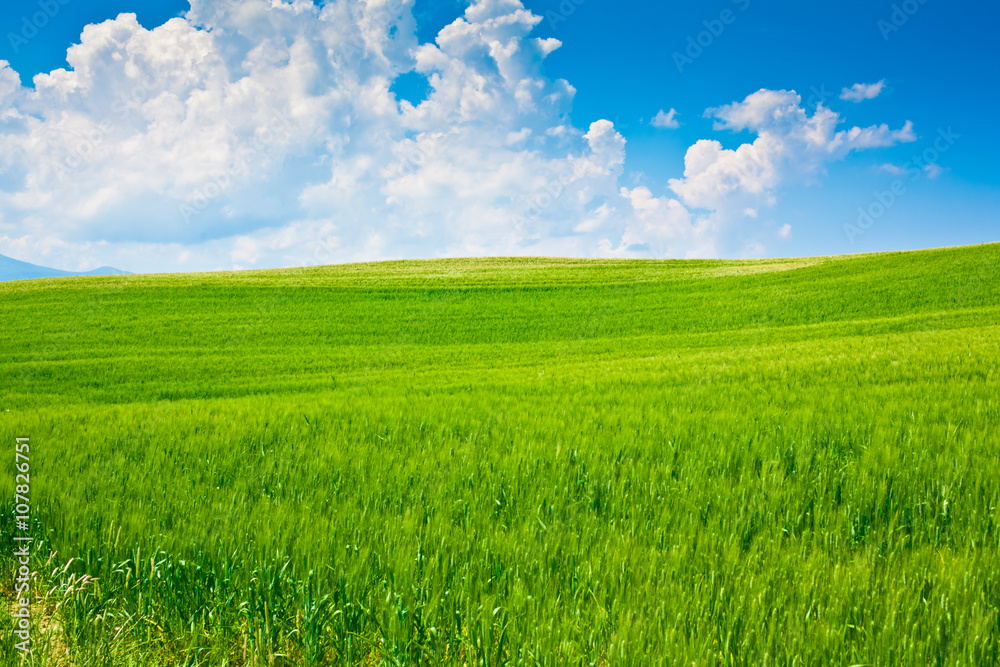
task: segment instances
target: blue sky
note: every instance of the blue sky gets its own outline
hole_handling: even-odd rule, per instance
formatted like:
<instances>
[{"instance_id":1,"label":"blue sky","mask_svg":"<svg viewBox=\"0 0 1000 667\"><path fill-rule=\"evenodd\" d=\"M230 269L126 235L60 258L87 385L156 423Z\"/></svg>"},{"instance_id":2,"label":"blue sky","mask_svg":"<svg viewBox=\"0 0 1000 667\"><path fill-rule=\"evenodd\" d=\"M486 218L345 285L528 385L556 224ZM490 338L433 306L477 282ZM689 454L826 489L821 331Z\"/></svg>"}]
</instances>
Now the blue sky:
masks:
<instances>
[{"instance_id":1,"label":"blue sky","mask_svg":"<svg viewBox=\"0 0 1000 667\"><path fill-rule=\"evenodd\" d=\"M75 271L106 264L140 272L296 265L399 257L559 253L580 256L809 256L998 241L1000 137L996 131L999 7L972 2L767 2L763 0L612 3L610 0L389 2L389 19L340 1L321 10L306 2L244 2L256 12L234 10L231 2L12 0L0 10L0 56L23 84L0 98L7 162L0 162L0 253ZM274 104L278 134L218 187L220 166L274 121L246 111ZM36 92L32 79L67 65L67 48L82 41L75 79L48 78ZM114 103L134 90L138 68L152 73L130 113L113 113ZM821 145L802 138L824 112L836 114ZM466 30L433 53L426 48L461 18ZM685 176L686 158L712 163L709 172ZM489 44L516 44L517 55L489 55ZM376 83L384 79L397 114L388 113ZM118 19L81 40L85 25ZM522 30L501 29L504 18L520 16ZM97 138L72 163L81 136ZM45 161L63 166L51 173L29 171ZM211 112L198 100L218 86ZM883 128L855 141L850 129ZM125 25L120 12L135 13L139 25ZM180 16L184 29L157 29ZM857 100L844 99L844 90L859 84ZM675 121L650 123L661 109ZM181 49L166 63L155 55ZM304 89L288 83L312 76Z\"/></svg>"}]
</instances>

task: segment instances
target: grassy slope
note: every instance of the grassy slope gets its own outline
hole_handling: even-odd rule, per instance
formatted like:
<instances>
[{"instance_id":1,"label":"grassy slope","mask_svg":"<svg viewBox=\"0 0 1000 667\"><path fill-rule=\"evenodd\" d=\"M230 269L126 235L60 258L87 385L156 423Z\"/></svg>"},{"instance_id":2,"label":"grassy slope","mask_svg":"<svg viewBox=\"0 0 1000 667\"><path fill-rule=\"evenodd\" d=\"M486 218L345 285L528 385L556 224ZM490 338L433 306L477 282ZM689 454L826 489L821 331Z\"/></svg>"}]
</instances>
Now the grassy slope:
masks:
<instances>
[{"instance_id":1,"label":"grassy slope","mask_svg":"<svg viewBox=\"0 0 1000 667\"><path fill-rule=\"evenodd\" d=\"M654 658L668 664L984 664L1000 659L999 381L1000 245L923 252L759 262L591 262L575 260L451 260L228 274L57 279L0 285L0 437L30 434L35 447L33 496L56 563L83 557L50 581L64 638L79 665L108 652L123 665L194 660L202 664L450 661L643 664ZM102 580L79 591L66 582L84 572Z\"/></svg>"}]
</instances>

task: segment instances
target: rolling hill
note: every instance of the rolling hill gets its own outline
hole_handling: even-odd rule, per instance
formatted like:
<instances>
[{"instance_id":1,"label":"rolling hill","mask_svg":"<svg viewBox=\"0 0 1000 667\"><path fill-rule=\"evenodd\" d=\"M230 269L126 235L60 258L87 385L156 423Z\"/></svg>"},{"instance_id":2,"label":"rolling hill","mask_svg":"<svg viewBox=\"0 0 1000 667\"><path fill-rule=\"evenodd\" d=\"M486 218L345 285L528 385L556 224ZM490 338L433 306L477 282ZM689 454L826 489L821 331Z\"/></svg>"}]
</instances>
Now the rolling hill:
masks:
<instances>
[{"instance_id":1,"label":"rolling hill","mask_svg":"<svg viewBox=\"0 0 1000 667\"><path fill-rule=\"evenodd\" d=\"M57 278L0 284L0 441L31 438L30 488L37 660L72 665L802 665L987 665L1000 661L1000 244L986 246L842 257L746 261L435 260L234 273ZM15 476L4 475L0 537L9 545L15 533ZM1 584L0 635L14 631L10 574ZM11 548L0 552L5 573L17 570ZM8 641L0 649L0 665L18 661Z\"/></svg>"}]
</instances>

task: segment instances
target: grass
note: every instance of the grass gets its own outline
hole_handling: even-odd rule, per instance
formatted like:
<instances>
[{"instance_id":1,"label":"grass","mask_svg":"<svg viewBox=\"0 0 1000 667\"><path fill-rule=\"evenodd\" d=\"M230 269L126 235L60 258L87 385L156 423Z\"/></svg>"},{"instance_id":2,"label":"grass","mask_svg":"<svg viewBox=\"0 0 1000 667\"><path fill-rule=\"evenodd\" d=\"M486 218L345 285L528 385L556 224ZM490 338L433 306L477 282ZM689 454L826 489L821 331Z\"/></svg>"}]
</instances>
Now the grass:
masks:
<instances>
[{"instance_id":1,"label":"grass","mask_svg":"<svg viewBox=\"0 0 1000 667\"><path fill-rule=\"evenodd\" d=\"M400 262L266 272L56 279L0 284L0 440L31 436L37 665L983 665L1000 663L1000 245L956 249L803 260L660 262L512 259ZM9 605L14 567L8 550L0 555ZM13 474L0 479L4 505L13 506ZM11 640L3 642L0 664L16 664ZM15 530L9 510L0 520L5 543ZM0 608L0 635L7 636L12 619Z\"/></svg>"}]
</instances>

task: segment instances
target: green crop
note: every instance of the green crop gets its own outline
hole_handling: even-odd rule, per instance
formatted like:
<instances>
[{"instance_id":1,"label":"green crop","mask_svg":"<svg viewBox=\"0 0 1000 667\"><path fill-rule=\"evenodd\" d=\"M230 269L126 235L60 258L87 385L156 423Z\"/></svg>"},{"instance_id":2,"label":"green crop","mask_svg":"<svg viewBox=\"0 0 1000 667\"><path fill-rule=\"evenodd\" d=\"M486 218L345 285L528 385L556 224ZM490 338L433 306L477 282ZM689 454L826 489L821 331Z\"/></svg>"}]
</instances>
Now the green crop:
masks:
<instances>
[{"instance_id":1,"label":"green crop","mask_svg":"<svg viewBox=\"0 0 1000 667\"><path fill-rule=\"evenodd\" d=\"M955 249L800 260L730 261L440 260L239 273L52 279L0 284L0 442L6 443L0 527L4 545L14 536L14 439L31 436L35 664L52 665L988 665L1000 662L1000 244ZM13 648L13 547L1 551L0 665L22 664Z\"/></svg>"}]
</instances>

